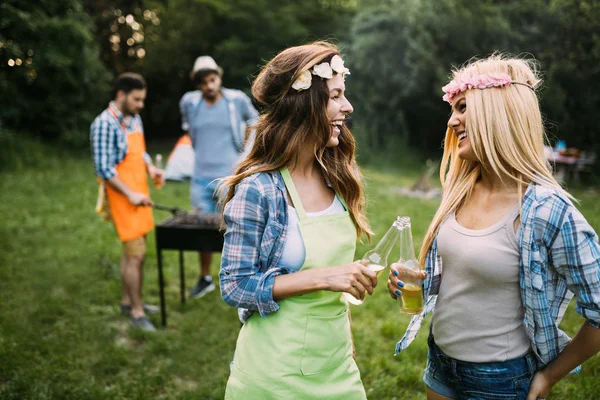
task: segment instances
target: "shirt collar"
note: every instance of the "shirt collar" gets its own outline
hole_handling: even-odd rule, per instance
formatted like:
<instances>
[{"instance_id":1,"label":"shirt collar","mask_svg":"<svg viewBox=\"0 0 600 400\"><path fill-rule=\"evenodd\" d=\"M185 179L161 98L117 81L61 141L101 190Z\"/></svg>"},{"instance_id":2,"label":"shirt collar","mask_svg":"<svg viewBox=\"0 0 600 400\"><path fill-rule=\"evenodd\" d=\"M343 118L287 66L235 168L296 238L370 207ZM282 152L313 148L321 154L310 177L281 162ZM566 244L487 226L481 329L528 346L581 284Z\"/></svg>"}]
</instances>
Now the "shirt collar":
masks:
<instances>
[{"instance_id":1,"label":"shirt collar","mask_svg":"<svg viewBox=\"0 0 600 400\"><path fill-rule=\"evenodd\" d=\"M116 106L116 105L113 100L109 104L109 108L114 112L118 119L118 122L122 125L126 127L127 129L131 129L133 125L132 125L135 120L137 115L129 115L125 116Z\"/></svg>"},{"instance_id":2,"label":"shirt collar","mask_svg":"<svg viewBox=\"0 0 600 400\"><path fill-rule=\"evenodd\" d=\"M109 107L114 113L117 117L120 123L122 123L124 118L124 116L122 112L118 109L115 102L113 101L112 100L109 104Z\"/></svg>"}]
</instances>

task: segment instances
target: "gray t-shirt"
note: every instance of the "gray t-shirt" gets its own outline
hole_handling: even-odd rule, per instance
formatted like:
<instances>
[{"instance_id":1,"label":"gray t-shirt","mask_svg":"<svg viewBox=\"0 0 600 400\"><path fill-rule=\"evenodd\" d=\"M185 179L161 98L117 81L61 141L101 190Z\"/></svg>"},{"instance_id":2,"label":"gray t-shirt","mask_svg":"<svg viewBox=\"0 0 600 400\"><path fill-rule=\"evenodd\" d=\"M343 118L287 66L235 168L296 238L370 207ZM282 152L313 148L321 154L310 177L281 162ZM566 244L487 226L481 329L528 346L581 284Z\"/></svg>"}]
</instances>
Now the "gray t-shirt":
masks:
<instances>
[{"instance_id":1,"label":"gray t-shirt","mask_svg":"<svg viewBox=\"0 0 600 400\"><path fill-rule=\"evenodd\" d=\"M194 146L195 154L194 177L212 179L231 175L239 157L239 153L235 146L233 139L228 107L227 100L223 97L214 104L210 105L204 100L197 105L198 111L194 117L190 121L190 132Z\"/></svg>"},{"instance_id":2,"label":"gray t-shirt","mask_svg":"<svg viewBox=\"0 0 600 400\"><path fill-rule=\"evenodd\" d=\"M182 123L182 130L189 131L195 153L194 177L212 180L230 175L233 171L241 156L245 127L253 124L259 114L253 106L250 99L243 92L236 90L221 88L222 96L218 102L212 105L206 104L202 97L202 92L198 90L187 92L180 101L180 107Z\"/></svg>"},{"instance_id":3,"label":"gray t-shirt","mask_svg":"<svg viewBox=\"0 0 600 400\"><path fill-rule=\"evenodd\" d=\"M437 239L438 248L443 264L443 275L432 323L435 342L445 354L453 358L469 362L501 362L522 356L530 350L530 344L523 321L524 315L520 289L519 266L520 255L519 246L513 225L519 211L517 206L503 218L492 226L481 230L473 230L465 228L458 223L454 214L448 217L440 227Z\"/></svg>"}]
</instances>

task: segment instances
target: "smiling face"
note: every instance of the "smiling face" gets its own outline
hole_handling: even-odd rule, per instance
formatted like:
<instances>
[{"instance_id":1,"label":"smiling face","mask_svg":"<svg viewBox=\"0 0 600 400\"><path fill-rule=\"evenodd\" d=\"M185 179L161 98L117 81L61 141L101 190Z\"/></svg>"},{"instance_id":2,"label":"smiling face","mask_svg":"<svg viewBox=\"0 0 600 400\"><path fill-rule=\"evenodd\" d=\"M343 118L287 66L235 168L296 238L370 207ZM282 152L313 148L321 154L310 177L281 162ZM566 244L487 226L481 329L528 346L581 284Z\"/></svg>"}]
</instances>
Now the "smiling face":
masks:
<instances>
[{"instance_id":1,"label":"smiling face","mask_svg":"<svg viewBox=\"0 0 600 400\"><path fill-rule=\"evenodd\" d=\"M453 130L459 140L458 145L458 157L463 158L461 159L472 161L479 161L473 150L470 140L467 133L466 125L467 105L465 93L463 92L456 95L453 100L452 109L452 113L448 122L448 127Z\"/></svg>"},{"instance_id":2,"label":"smiling face","mask_svg":"<svg viewBox=\"0 0 600 400\"><path fill-rule=\"evenodd\" d=\"M327 87L329 91L329 99L327 105L327 116L331 126L331 135L327 143L326 147L336 147L339 143L339 137L341 133L341 128L345 122L346 115L353 113L353 107L345 96L345 85L343 76L340 74L335 74L332 78L327 80Z\"/></svg>"}]
</instances>

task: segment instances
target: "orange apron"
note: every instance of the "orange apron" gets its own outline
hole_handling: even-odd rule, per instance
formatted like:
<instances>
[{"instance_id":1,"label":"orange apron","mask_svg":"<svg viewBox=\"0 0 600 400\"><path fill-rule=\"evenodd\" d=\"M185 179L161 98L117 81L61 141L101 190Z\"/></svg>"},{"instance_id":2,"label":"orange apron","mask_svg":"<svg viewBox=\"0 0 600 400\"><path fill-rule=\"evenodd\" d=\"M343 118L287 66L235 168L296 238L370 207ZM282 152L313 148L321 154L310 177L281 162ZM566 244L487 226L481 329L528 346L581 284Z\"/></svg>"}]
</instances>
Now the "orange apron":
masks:
<instances>
[{"instance_id":1,"label":"orange apron","mask_svg":"<svg viewBox=\"0 0 600 400\"><path fill-rule=\"evenodd\" d=\"M144 236L154 228L154 223L152 209L148 206L133 206L124 195L112 188L109 184L105 184L111 216L121 241L126 242ZM127 138L128 150L126 156L116 167L117 174L121 181L131 190L148 195L149 191L144 154L146 150L143 134L136 121L134 130L130 133L122 123L121 126ZM109 111L118 120L116 112L109 107Z\"/></svg>"}]
</instances>

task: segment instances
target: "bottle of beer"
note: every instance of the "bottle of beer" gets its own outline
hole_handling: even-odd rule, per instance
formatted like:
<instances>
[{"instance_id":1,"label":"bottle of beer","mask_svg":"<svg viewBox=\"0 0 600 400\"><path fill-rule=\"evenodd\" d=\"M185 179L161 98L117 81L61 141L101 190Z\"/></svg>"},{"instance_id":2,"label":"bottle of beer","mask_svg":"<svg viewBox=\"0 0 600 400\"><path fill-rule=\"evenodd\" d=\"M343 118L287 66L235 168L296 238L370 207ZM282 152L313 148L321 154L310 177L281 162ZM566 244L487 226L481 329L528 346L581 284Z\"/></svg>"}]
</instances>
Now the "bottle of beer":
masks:
<instances>
[{"instance_id":1,"label":"bottle of beer","mask_svg":"<svg viewBox=\"0 0 600 400\"><path fill-rule=\"evenodd\" d=\"M420 313L423 309L424 305L424 301L422 289L423 283L421 279L412 280L407 278L403 278L404 287L400 289L402 293L400 301L400 312L412 315ZM400 234L400 255L398 263L405 267L412 269L416 271L420 271L421 267L415 255L413 240L412 235L410 217L401 217L400 220L401 229Z\"/></svg>"},{"instance_id":2,"label":"bottle of beer","mask_svg":"<svg viewBox=\"0 0 600 400\"><path fill-rule=\"evenodd\" d=\"M377 273L377 275L388 266L388 258L400 235L400 229L401 225L399 221L400 217L397 218L377 245L372 249L366 252L360 260L369 260L368 268ZM348 302L354 305L361 305L364 300L357 299L349 293L344 293L344 296Z\"/></svg>"},{"instance_id":3,"label":"bottle of beer","mask_svg":"<svg viewBox=\"0 0 600 400\"><path fill-rule=\"evenodd\" d=\"M162 180L162 172L161 174L157 174L154 176L153 183L154 188L159 189L161 189L164 184ZM162 171L163 169L162 155L160 154L156 154L155 159L154 165L157 169Z\"/></svg>"}]
</instances>

